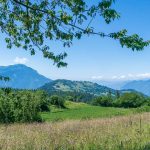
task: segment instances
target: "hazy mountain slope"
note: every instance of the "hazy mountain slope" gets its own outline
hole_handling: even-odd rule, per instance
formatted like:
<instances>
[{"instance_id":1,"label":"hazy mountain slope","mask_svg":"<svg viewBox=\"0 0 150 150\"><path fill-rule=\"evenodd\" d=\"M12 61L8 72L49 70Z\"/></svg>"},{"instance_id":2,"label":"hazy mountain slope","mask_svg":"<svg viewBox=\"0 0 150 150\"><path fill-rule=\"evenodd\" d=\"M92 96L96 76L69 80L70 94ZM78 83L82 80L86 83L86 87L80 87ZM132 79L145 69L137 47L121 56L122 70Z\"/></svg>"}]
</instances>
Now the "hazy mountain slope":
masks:
<instances>
[{"instance_id":1,"label":"hazy mountain slope","mask_svg":"<svg viewBox=\"0 0 150 150\"><path fill-rule=\"evenodd\" d=\"M109 87L113 89L120 90L123 86L129 82L131 81L118 81L116 80L112 81L114 80L110 81L112 80L105 81L101 80L101 81L94 80L96 81L92 81L101 85L103 85Z\"/></svg>"},{"instance_id":2,"label":"hazy mountain slope","mask_svg":"<svg viewBox=\"0 0 150 150\"><path fill-rule=\"evenodd\" d=\"M141 80L137 81L132 81L126 84L121 88L124 89L133 89L140 92L144 93L145 95L149 95L150 97L150 80Z\"/></svg>"},{"instance_id":3,"label":"hazy mountain slope","mask_svg":"<svg viewBox=\"0 0 150 150\"><path fill-rule=\"evenodd\" d=\"M105 86L102 86L96 83L85 81L78 81L62 80L55 80L55 81L48 83L41 87L40 89L42 89L50 93L50 92L55 91L72 92L88 93L96 95L99 95L106 94L111 91L112 94L115 94L116 92L116 90L114 90Z\"/></svg>"},{"instance_id":4,"label":"hazy mountain slope","mask_svg":"<svg viewBox=\"0 0 150 150\"><path fill-rule=\"evenodd\" d=\"M51 80L39 74L38 72L31 68L24 65L22 65L18 64L18 65L5 66L1 66L0 69L0 75L6 76L10 78L10 81L8 82L0 81L0 87L9 87L21 89L35 89L40 87L46 83L50 82Z\"/></svg>"}]
</instances>

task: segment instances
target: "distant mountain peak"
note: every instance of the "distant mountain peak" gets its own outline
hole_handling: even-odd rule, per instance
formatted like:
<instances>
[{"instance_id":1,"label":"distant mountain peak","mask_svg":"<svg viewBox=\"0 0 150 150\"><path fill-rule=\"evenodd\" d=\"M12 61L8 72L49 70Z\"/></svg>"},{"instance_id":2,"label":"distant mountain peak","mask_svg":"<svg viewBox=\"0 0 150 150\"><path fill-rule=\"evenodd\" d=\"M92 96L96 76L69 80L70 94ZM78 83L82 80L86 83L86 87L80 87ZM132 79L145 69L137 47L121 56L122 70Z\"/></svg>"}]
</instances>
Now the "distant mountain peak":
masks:
<instances>
[{"instance_id":1,"label":"distant mountain peak","mask_svg":"<svg viewBox=\"0 0 150 150\"><path fill-rule=\"evenodd\" d=\"M8 82L0 81L0 87L8 87L22 89L34 89L38 88L46 83L50 82L51 80L47 78L42 75L41 75L35 70L30 67L27 66L23 64L17 64L13 65L5 66L0 66L0 75L6 76L10 78L10 81Z\"/></svg>"},{"instance_id":2,"label":"distant mountain peak","mask_svg":"<svg viewBox=\"0 0 150 150\"><path fill-rule=\"evenodd\" d=\"M124 89L132 89L137 91L140 92L144 93L146 95L150 96L150 79L146 79L148 80L137 80L131 81L126 84L121 88Z\"/></svg>"}]
</instances>

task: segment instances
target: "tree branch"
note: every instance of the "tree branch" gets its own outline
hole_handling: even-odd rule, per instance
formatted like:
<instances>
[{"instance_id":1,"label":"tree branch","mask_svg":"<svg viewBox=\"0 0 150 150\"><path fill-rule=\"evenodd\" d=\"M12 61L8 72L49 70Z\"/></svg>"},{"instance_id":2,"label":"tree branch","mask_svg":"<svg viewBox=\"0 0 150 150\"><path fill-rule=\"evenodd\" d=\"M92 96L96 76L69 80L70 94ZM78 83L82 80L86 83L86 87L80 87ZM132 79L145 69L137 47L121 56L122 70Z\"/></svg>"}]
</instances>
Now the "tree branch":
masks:
<instances>
[{"instance_id":1,"label":"tree branch","mask_svg":"<svg viewBox=\"0 0 150 150\"><path fill-rule=\"evenodd\" d=\"M110 37L109 33L108 35L100 32L96 32L92 31L87 32L87 30L77 26L74 24L69 23L66 25L68 25L81 31L85 33L97 35L102 36L103 34L103 37ZM49 14L48 10L42 10L38 8L34 8L21 2L17 0L12 0L15 2L18 4L19 4L29 9L36 11L42 12L42 13L50 15L50 12ZM64 23L61 19L55 16L52 16L51 14L51 17L56 19L63 23Z\"/></svg>"}]
</instances>

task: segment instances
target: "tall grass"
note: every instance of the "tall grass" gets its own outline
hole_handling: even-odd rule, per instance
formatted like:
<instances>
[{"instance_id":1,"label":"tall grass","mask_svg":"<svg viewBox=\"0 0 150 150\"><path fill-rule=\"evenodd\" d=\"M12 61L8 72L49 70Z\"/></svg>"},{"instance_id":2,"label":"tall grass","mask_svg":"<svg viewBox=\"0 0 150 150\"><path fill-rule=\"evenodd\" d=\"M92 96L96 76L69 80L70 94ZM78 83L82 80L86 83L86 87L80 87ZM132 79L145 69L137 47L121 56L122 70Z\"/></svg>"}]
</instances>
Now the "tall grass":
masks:
<instances>
[{"instance_id":1,"label":"tall grass","mask_svg":"<svg viewBox=\"0 0 150 150\"><path fill-rule=\"evenodd\" d=\"M117 117L105 119L81 120L58 122L53 123L31 124L21 124L7 125L9 126L4 125L0 125L0 149L5 150L150 150L150 113L143 113L145 114L134 115L121 117Z\"/></svg>"}]
</instances>

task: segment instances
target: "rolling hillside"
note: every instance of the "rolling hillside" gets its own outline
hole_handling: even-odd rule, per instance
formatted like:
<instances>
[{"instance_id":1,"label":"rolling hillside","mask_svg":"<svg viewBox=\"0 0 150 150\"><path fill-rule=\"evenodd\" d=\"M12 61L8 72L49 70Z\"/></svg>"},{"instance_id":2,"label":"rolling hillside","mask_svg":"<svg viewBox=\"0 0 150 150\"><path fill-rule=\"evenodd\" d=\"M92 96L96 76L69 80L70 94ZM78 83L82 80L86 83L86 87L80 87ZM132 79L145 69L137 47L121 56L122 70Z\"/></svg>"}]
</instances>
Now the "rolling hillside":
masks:
<instances>
[{"instance_id":1,"label":"rolling hillside","mask_svg":"<svg viewBox=\"0 0 150 150\"><path fill-rule=\"evenodd\" d=\"M105 86L102 86L96 83L85 81L79 81L63 80L55 80L55 81L48 83L41 87L40 89L42 89L48 92L49 93L58 91L56 92L70 92L87 93L92 94L97 96L100 95L107 94L108 92L112 92L110 93L115 94L116 92L116 90L114 90Z\"/></svg>"}]
</instances>

